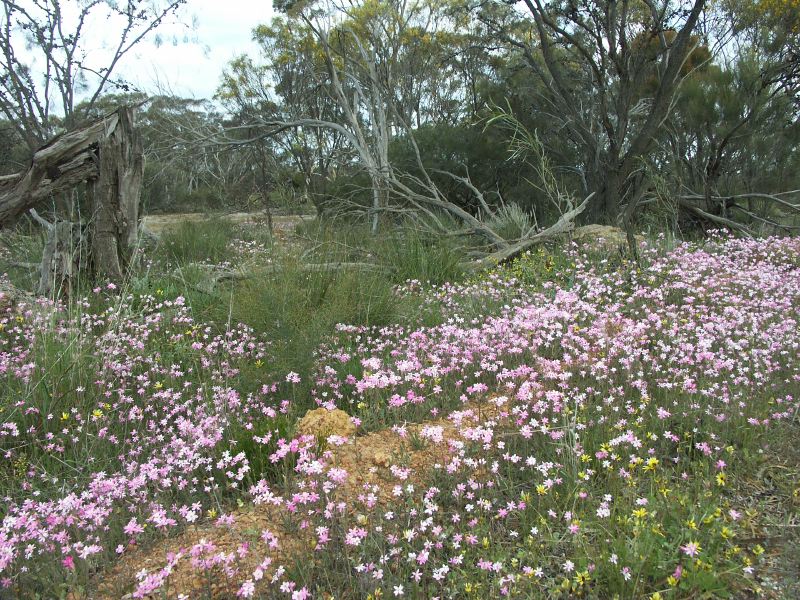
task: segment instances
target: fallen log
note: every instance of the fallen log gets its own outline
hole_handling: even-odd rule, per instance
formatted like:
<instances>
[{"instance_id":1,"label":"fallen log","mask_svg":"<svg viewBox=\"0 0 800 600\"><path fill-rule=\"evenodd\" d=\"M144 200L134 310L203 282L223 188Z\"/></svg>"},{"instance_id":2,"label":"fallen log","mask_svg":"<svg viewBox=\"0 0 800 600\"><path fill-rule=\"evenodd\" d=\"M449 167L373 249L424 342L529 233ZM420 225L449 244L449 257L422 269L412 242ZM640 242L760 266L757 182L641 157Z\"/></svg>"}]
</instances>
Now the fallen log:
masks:
<instances>
[{"instance_id":1,"label":"fallen log","mask_svg":"<svg viewBox=\"0 0 800 600\"><path fill-rule=\"evenodd\" d=\"M316 263L304 264L288 268L284 268L279 265L272 265L269 269L256 271L221 269L213 265L208 265L197 263L191 263L175 269L173 276L191 288L202 293L212 294L220 283L253 279L256 275L263 276L275 276L287 271L297 271L310 273L321 272L337 272L350 270L374 272L387 271L390 267L374 263L344 262L331 262L329 263ZM183 269L193 268L206 272L206 276L201 283L190 283Z\"/></svg>"},{"instance_id":2,"label":"fallen log","mask_svg":"<svg viewBox=\"0 0 800 600\"><path fill-rule=\"evenodd\" d=\"M730 219L717 215L712 214L705 211L691 202L685 199L679 198L679 205L684 209L692 213L698 218L722 227L737 231L748 237L754 237L754 232L744 225Z\"/></svg>"},{"instance_id":3,"label":"fallen log","mask_svg":"<svg viewBox=\"0 0 800 600\"><path fill-rule=\"evenodd\" d=\"M531 247L535 245L544 243L571 231L574 227L574 220L585 210L595 193L591 193L580 205L561 215L557 222L551 226L535 234L512 245L489 254L483 258L468 263L464 266L473 270L490 268L511 260Z\"/></svg>"},{"instance_id":4,"label":"fallen log","mask_svg":"<svg viewBox=\"0 0 800 600\"><path fill-rule=\"evenodd\" d=\"M299 266L300 271L315 272L338 271L349 270L372 271L382 271L387 269L386 266L374 263L356 262L331 262L327 263L311 263Z\"/></svg>"}]
</instances>

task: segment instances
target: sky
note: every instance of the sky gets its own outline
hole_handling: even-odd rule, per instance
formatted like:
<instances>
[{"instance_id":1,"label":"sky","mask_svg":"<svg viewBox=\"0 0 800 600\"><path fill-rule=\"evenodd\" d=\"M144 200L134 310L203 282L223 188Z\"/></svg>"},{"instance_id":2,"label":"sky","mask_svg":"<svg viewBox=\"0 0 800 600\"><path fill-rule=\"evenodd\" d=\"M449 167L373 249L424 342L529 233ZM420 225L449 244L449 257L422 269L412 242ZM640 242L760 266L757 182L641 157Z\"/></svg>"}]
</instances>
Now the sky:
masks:
<instances>
[{"instance_id":1,"label":"sky","mask_svg":"<svg viewBox=\"0 0 800 600\"><path fill-rule=\"evenodd\" d=\"M199 98L210 98L216 90L224 67L232 58L243 53L256 54L256 46L251 40L251 31L258 24L268 22L273 14L271 0L189 0L182 10L181 20L192 27L170 25L161 31L162 43L157 45L152 37L133 49L119 70L119 74L142 90L153 92L157 85L165 86L176 95ZM87 45L103 43L102 36L95 34L96 39L87 40Z\"/></svg>"},{"instance_id":2,"label":"sky","mask_svg":"<svg viewBox=\"0 0 800 600\"><path fill-rule=\"evenodd\" d=\"M259 24L268 22L273 14L271 0L189 0L181 8L176 18L162 24L157 30L131 49L115 68L113 78L122 78L139 90L152 94L163 92L193 98L211 98L218 87L223 69L231 59L244 53L257 56L257 47L252 41L252 29ZM114 49L118 45L124 22L110 18L102 6L93 10L82 32L83 46L86 52L85 64L94 69L100 69L108 65ZM13 40L15 53L35 71L44 72L42 54L29 47L18 32ZM68 31L74 29L80 5L79 0L62 0L61 4ZM30 10L33 5L31 0L21 0L21 4ZM89 87L93 92L96 81L89 79ZM52 110L59 113L57 96ZM156 4L164 4L169 0L155 0ZM113 88L107 87L106 92L114 92Z\"/></svg>"}]
</instances>

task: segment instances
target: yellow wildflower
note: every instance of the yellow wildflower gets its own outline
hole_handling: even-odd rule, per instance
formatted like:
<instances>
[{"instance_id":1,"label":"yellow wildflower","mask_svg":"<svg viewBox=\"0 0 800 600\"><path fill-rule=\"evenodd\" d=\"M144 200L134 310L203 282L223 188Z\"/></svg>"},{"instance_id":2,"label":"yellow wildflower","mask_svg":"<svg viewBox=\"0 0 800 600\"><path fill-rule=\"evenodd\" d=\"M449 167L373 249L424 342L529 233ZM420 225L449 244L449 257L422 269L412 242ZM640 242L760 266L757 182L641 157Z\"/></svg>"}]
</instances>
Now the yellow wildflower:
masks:
<instances>
[{"instance_id":1,"label":"yellow wildflower","mask_svg":"<svg viewBox=\"0 0 800 600\"><path fill-rule=\"evenodd\" d=\"M590 578L588 571L584 571L576 574L575 578L575 582L580 586L581 586L588 582Z\"/></svg>"}]
</instances>

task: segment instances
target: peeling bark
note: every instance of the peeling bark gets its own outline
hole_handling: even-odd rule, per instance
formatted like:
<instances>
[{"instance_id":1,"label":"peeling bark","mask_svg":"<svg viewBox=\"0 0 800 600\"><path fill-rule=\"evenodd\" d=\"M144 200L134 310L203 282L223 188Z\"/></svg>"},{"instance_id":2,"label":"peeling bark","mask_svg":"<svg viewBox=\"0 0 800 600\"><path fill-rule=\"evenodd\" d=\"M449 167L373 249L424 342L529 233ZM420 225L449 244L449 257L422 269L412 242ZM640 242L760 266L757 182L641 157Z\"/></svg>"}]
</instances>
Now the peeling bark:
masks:
<instances>
[{"instance_id":1,"label":"peeling bark","mask_svg":"<svg viewBox=\"0 0 800 600\"><path fill-rule=\"evenodd\" d=\"M82 225L59 221L47 225L48 235L42 263L38 293L49 295L59 292L70 293L79 266L84 269L91 263L96 277L118 281L122 279L131 252L137 241L138 214L143 170L142 144L134 128L133 107L122 107L117 111L87 125L55 138L34 153L30 167L24 172L0 178L0 227L10 224L20 215L54 194L69 190L82 183L88 183L92 199L92 215L84 233Z\"/></svg>"},{"instance_id":2,"label":"peeling bark","mask_svg":"<svg viewBox=\"0 0 800 600\"><path fill-rule=\"evenodd\" d=\"M93 219L92 234L92 253L95 276L116 281L121 280L129 258L129 253L136 243L140 194L143 172L143 163L141 142L133 127L133 116L130 111L120 110L118 124L100 144L98 177L92 184Z\"/></svg>"}]
</instances>

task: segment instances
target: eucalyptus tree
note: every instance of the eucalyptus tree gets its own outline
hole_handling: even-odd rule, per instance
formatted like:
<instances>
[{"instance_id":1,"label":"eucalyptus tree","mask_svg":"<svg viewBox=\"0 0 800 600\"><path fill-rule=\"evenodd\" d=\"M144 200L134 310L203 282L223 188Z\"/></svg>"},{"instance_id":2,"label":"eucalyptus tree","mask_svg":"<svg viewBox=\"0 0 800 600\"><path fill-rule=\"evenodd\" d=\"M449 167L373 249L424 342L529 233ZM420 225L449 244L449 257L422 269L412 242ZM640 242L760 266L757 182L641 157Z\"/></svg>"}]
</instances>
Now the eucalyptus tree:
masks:
<instances>
[{"instance_id":1,"label":"eucalyptus tree","mask_svg":"<svg viewBox=\"0 0 800 600\"><path fill-rule=\"evenodd\" d=\"M306 118L322 122L338 122L341 116L336 104L325 89L323 50L310 28L300 20L278 16L268 24L259 25L253 29L253 37L259 48L259 57L241 56L231 61L224 72L216 95L237 124L240 139L246 140L256 136L261 123L268 121L291 122ZM266 159L268 155L261 152L267 144L271 145L269 155L287 163L302 177L303 186L313 196L333 173L337 161L346 160L342 133L330 128L304 128L292 127L283 130L268 139L260 138L256 150L260 158Z\"/></svg>"},{"instance_id":2,"label":"eucalyptus tree","mask_svg":"<svg viewBox=\"0 0 800 600\"><path fill-rule=\"evenodd\" d=\"M709 55L702 52L702 41L695 32L707 1L676 2L672 0L575 0L563 1L523 0L524 11L481 12L481 17L509 47L523 55L527 66L544 84L538 109L549 115L552 123L574 147L581 160L577 167L585 177L589 190L596 192L589 214L591 220L621 221L628 224L647 185L645 163L663 131L663 126L673 107L681 81ZM524 14L530 28L522 34L511 30L508 23L518 23Z\"/></svg>"},{"instance_id":3,"label":"eucalyptus tree","mask_svg":"<svg viewBox=\"0 0 800 600\"><path fill-rule=\"evenodd\" d=\"M665 175L675 190L684 189L676 196L683 206L695 211L698 207L711 216L785 228L792 222L791 214L800 212L797 203L800 180L797 175L800 156L797 96L797 51L792 49L800 23L800 3L763 0L754 3L729 0L710 7L715 27L704 27L709 40L724 38L729 31L736 34L717 54L714 61L688 74L677 96L674 109L667 122L664 144L672 155L665 157Z\"/></svg>"},{"instance_id":4,"label":"eucalyptus tree","mask_svg":"<svg viewBox=\"0 0 800 600\"><path fill-rule=\"evenodd\" d=\"M800 0L722 0L715 4L715 10L724 14L732 23L737 42L737 50L758 53L764 77L782 88L792 95L796 103L800 101L798 94L800 90Z\"/></svg>"},{"instance_id":5,"label":"eucalyptus tree","mask_svg":"<svg viewBox=\"0 0 800 600\"><path fill-rule=\"evenodd\" d=\"M390 142L402 132L432 121L458 121L461 117L463 93L458 74L443 49L453 40L455 23L438 3L367 0L363 2L317 2L287 7L287 15L255 30L255 37L262 49L263 64L244 57L233 63L220 88L220 97L274 125L273 136L290 132L292 155L308 176L312 168L321 173L332 172L331 156L342 166L349 169L355 163L367 173L370 182L372 226L377 229L380 213L388 209L392 172L389 156ZM308 158L310 144L315 148L315 165Z\"/></svg>"},{"instance_id":6,"label":"eucalyptus tree","mask_svg":"<svg viewBox=\"0 0 800 600\"><path fill-rule=\"evenodd\" d=\"M663 143L675 159L668 163L674 180L707 198L754 189L777 191L772 186L786 186L787 151L797 153L794 114L791 97L777 84L764 75L763 64L751 53L746 53L729 62L717 62L693 73L684 83L676 99L675 107L666 123ZM709 211L714 206L707 204Z\"/></svg>"}]
</instances>

